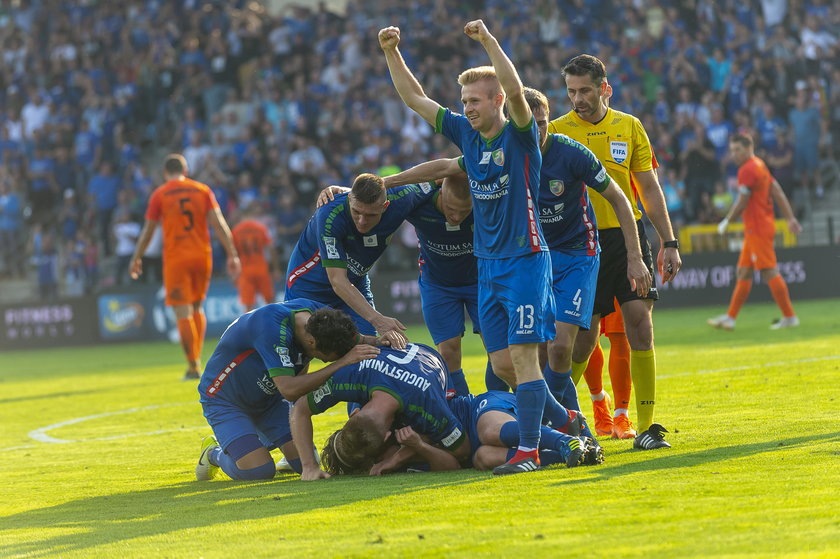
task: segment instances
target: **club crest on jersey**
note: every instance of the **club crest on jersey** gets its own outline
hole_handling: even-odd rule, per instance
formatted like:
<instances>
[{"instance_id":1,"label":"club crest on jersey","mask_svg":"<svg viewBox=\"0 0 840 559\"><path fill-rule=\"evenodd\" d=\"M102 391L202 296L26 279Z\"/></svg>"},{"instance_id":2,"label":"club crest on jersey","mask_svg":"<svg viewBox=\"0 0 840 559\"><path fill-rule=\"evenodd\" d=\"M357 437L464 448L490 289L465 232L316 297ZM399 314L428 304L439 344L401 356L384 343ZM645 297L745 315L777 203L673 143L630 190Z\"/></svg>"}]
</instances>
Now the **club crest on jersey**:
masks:
<instances>
[{"instance_id":1,"label":"club crest on jersey","mask_svg":"<svg viewBox=\"0 0 840 559\"><path fill-rule=\"evenodd\" d=\"M557 196L561 196L564 191L564 182L560 180L549 180L549 188L552 193Z\"/></svg>"},{"instance_id":2,"label":"club crest on jersey","mask_svg":"<svg viewBox=\"0 0 840 559\"><path fill-rule=\"evenodd\" d=\"M504 154L503 149L500 148L492 152L492 159L496 165L501 166L504 164Z\"/></svg>"},{"instance_id":3,"label":"club crest on jersey","mask_svg":"<svg viewBox=\"0 0 840 559\"><path fill-rule=\"evenodd\" d=\"M378 246L378 239L376 235L371 235L367 236L363 236L363 243L365 247L374 247Z\"/></svg>"},{"instance_id":4,"label":"club crest on jersey","mask_svg":"<svg viewBox=\"0 0 840 559\"><path fill-rule=\"evenodd\" d=\"M619 141L611 141L610 144L611 156L616 163L622 163L626 160L628 153L628 143Z\"/></svg>"}]
</instances>

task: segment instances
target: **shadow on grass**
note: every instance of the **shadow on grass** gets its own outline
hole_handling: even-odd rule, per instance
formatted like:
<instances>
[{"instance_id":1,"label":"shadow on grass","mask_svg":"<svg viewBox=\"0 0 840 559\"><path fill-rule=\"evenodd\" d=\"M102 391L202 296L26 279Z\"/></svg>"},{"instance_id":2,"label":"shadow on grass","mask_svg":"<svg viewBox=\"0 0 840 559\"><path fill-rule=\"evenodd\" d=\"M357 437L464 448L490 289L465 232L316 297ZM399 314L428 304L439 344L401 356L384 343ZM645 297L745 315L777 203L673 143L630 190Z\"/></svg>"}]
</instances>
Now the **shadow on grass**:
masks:
<instances>
[{"instance_id":1,"label":"shadow on grass","mask_svg":"<svg viewBox=\"0 0 840 559\"><path fill-rule=\"evenodd\" d=\"M7 541L27 538L23 541L0 546L0 556L44 557L80 551L125 540L158 536L172 532L197 528L208 528L219 522L225 523L279 517L362 502L390 496L443 487L451 487L487 480L487 474L469 469L438 476L407 474L366 479L363 492L359 490L359 476L349 476L314 482L299 482L296 475L280 475L272 482L186 482L153 489L79 499L58 505L29 511L0 518L0 538ZM42 534L46 528L73 531L62 535ZM385 513L378 507L368 512L374 515Z\"/></svg>"},{"instance_id":2,"label":"shadow on grass","mask_svg":"<svg viewBox=\"0 0 840 559\"><path fill-rule=\"evenodd\" d=\"M7 398L0 398L0 404L19 403L19 402L32 401L44 399L52 399L71 396L77 396L94 394L108 392L112 392L116 389L112 387L103 387L105 388L100 388L52 393L43 393L26 396Z\"/></svg>"},{"instance_id":3,"label":"shadow on grass","mask_svg":"<svg viewBox=\"0 0 840 559\"><path fill-rule=\"evenodd\" d=\"M613 466L597 467L586 470L593 474L585 478L559 481L556 485L565 485L582 484L606 480L619 476L657 470L693 467L706 464L745 457L778 450L784 448L801 447L808 444L821 443L840 442L840 431L813 436L804 436L738 445L709 448L700 451L689 453L672 454L673 450L665 449L650 451L634 450L630 449L612 454L635 454L650 459Z\"/></svg>"}]
</instances>

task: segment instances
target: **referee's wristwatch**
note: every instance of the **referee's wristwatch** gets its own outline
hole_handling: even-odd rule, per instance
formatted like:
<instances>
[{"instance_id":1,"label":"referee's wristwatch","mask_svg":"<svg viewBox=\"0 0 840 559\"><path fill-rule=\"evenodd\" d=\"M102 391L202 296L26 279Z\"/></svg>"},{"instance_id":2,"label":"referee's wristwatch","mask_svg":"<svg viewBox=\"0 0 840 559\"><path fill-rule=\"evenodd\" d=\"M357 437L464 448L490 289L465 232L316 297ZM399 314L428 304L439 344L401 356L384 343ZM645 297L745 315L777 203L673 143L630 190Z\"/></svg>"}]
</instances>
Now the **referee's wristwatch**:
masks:
<instances>
[{"instance_id":1,"label":"referee's wristwatch","mask_svg":"<svg viewBox=\"0 0 840 559\"><path fill-rule=\"evenodd\" d=\"M670 248L679 249L679 241L676 239L672 240L663 242L663 248Z\"/></svg>"}]
</instances>

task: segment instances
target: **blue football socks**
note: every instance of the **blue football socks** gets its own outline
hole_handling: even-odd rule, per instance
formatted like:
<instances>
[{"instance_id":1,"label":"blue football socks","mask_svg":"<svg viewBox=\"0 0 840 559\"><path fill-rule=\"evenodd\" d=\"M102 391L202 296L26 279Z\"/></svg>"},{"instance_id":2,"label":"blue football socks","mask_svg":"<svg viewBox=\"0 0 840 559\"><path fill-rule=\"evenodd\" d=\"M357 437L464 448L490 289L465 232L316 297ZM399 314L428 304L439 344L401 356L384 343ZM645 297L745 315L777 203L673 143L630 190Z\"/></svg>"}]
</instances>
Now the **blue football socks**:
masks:
<instances>
[{"instance_id":1,"label":"blue football socks","mask_svg":"<svg viewBox=\"0 0 840 559\"><path fill-rule=\"evenodd\" d=\"M519 384L516 393L517 410L520 434L519 451L528 452L538 448L540 436L540 428L542 417L541 411L546 405L548 390L543 379Z\"/></svg>"}]
</instances>

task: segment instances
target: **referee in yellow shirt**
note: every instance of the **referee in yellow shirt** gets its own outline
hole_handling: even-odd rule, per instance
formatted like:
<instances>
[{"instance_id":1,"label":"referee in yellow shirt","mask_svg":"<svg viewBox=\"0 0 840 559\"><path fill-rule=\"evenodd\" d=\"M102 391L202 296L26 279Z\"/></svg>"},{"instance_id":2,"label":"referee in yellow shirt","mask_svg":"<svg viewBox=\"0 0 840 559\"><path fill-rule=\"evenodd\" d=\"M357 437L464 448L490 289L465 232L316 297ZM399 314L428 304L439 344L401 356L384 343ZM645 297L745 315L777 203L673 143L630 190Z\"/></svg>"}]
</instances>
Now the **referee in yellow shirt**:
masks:
<instances>
[{"instance_id":1,"label":"referee in yellow shirt","mask_svg":"<svg viewBox=\"0 0 840 559\"><path fill-rule=\"evenodd\" d=\"M650 246L643 227L637 201L637 190L643 201L647 214L660 238L659 263L663 281L670 281L680 269L681 261L662 191L653 167L650 141L638 118L607 107L611 92L604 64L594 56L583 54L572 58L562 70L572 107L572 111L550 122L548 132L567 135L588 147L602 163L633 204L644 259L653 277L653 262ZM579 379L597 342L600 318L614 311L614 298L618 300L624 319L626 333L631 349L630 365L638 416L638 433L634 441L634 447L646 450L671 446L664 440L665 428L654 422L656 364L654 351L652 313L653 303L658 297L655 284L644 297L638 296L631 287L627 274L627 255L618 220L609 203L599 194L590 190L591 203L595 212L602 252L591 327L588 331L580 330L573 353L573 379Z\"/></svg>"}]
</instances>

